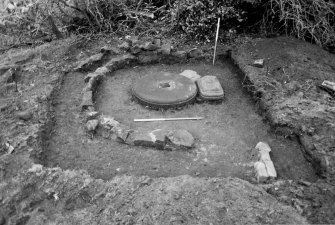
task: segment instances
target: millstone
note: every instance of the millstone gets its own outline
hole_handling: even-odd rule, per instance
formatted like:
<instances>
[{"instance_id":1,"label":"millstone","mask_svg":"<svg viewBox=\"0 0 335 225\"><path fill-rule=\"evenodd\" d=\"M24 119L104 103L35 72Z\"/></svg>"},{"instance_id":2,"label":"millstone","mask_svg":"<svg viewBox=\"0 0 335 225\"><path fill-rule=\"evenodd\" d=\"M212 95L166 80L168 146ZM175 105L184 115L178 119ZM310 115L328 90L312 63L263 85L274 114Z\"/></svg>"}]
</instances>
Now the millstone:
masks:
<instances>
[{"instance_id":1,"label":"millstone","mask_svg":"<svg viewBox=\"0 0 335 225\"><path fill-rule=\"evenodd\" d=\"M193 102L197 94L197 88L194 82L188 78L185 77L178 74L166 73L167 72L158 74L148 75L140 79L132 86L132 93L135 98L139 100L140 103L154 107L159 107L157 108L165 107L163 108L177 107Z\"/></svg>"}]
</instances>

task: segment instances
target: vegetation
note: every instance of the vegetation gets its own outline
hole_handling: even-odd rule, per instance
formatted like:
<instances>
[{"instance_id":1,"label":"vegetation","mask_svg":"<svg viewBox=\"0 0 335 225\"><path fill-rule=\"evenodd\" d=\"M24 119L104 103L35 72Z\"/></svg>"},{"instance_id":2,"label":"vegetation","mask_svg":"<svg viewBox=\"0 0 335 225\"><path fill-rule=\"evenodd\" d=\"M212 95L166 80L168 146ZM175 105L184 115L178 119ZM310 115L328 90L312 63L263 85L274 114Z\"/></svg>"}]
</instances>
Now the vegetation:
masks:
<instances>
[{"instance_id":1,"label":"vegetation","mask_svg":"<svg viewBox=\"0 0 335 225\"><path fill-rule=\"evenodd\" d=\"M5 0L4 11L0 12L0 30L5 37L18 37L23 42L28 39L33 40L37 38L51 39L81 33L95 33L102 32L115 34L162 35L169 33L180 32L193 39L206 40L213 40L217 18L221 17L222 39L237 32L248 32L252 31L266 35L289 34L325 47L334 48L335 44L335 3L331 0L217 0L87 0L31 0L27 1L19 0Z\"/></svg>"}]
</instances>

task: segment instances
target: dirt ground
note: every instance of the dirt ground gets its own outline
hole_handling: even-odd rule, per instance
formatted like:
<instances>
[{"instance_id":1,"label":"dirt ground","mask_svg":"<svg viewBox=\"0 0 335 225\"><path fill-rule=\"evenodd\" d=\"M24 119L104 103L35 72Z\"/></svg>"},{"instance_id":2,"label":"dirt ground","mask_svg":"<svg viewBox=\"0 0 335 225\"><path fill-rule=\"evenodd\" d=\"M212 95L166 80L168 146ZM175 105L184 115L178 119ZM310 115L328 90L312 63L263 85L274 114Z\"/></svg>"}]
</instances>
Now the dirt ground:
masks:
<instances>
[{"instance_id":1,"label":"dirt ground","mask_svg":"<svg viewBox=\"0 0 335 225\"><path fill-rule=\"evenodd\" d=\"M278 132L281 132L287 135L293 134L298 136L306 154L313 163L319 174L330 179L334 178L335 174L335 110L335 99L328 93L322 90L318 87L325 79L334 82L335 64L335 56L323 50L314 45L298 41L293 38L280 37L275 39L261 39L246 43L240 46L234 51L232 56L234 60L246 76L246 78L250 83L245 85L250 85L255 93L260 99L260 103L268 119L273 126L278 128ZM264 68L257 68L252 66L253 61L261 58L265 59L265 64Z\"/></svg>"},{"instance_id":2,"label":"dirt ground","mask_svg":"<svg viewBox=\"0 0 335 225\"><path fill-rule=\"evenodd\" d=\"M243 92L237 72L232 64L223 59L218 61L215 67L207 63L193 63L178 65L141 66L129 69L119 70L101 84L98 92L95 97L97 110L105 115L112 116L118 121L135 129L139 127L151 129L164 129L168 130L183 129L190 131L197 141L194 149L187 151L160 151L150 148L131 146L105 139L97 134L93 139L87 135L80 115L81 91L83 87L83 74L68 74L65 78L64 84L55 100L55 116L56 124L52 133L47 153L46 165L50 167L59 166L65 169L85 169L94 177L108 180L119 174L136 175L146 175L154 177L171 177L186 174L193 176L216 177L225 177L232 176L250 180L254 179L252 150L259 141L268 142L273 148L273 158L280 178L297 180L302 179L314 182L317 178L311 166L305 159L296 140L290 140L271 134L270 127L262 122L262 117L257 114L255 105L247 93ZM142 77L149 74L156 74L161 71L180 73L186 69L192 69L203 75L216 75L224 87L226 94L226 100L220 104L198 103L176 110L165 110L159 111L146 108L132 100L130 90L132 84ZM200 115L206 119L199 121L137 123L133 122L133 118L188 117L195 117Z\"/></svg>"},{"instance_id":3,"label":"dirt ground","mask_svg":"<svg viewBox=\"0 0 335 225\"><path fill-rule=\"evenodd\" d=\"M150 127L156 126L187 127L196 138L196 147L188 152L169 152L137 147L129 147L103 138L98 133L91 139L84 129L85 121L79 109L85 74L70 71L78 62L97 52L106 44L115 45L115 41L101 39L94 41L68 39L29 49L16 49L3 53L1 60L1 65L21 65L21 69L18 78L18 92L6 83L1 86L0 177L0 224L213 224L283 224L334 223L335 188L330 179L320 179L306 159L305 148L298 143L292 126L282 126L272 122L270 113L261 114L265 109L263 102L256 103L247 92L242 89L241 83L247 71L242 74L227 60L221 61L214 67L207 63L202 64L196 63L169 66L161 65L138 67L116 71L113 77L104 80L95 96L97 109L131 126L139 126L131 121L136 117L196 115L201 114L206 119L197 123L141 124ZM195 69L200 75L216 74L226 91L226 100L221 104L193 104L181 110L153 111L139 105L129 97L130 84L146 74L164 70L179 72L185 69ZM251 169L252 149L258 141L267 141L273 149L272 157L279 175L278 181L271 181L267 184L259 185L254 182ZM270 45L282 41L277 39L264 40ZM240 68L244 61L238 60L233 54L233 58ZM248 56L241 46L238 56ZM288 49L292 48L299 54L300 49L293 48L293 44ZM264 93L276 93L267 88ZM263 121L264 114L271 124ZM302 46L310 45L294 40ZM250 43L259 43L257 39ZM316 52L321 51L314 46Z\"/></svg>"}]
</instances>

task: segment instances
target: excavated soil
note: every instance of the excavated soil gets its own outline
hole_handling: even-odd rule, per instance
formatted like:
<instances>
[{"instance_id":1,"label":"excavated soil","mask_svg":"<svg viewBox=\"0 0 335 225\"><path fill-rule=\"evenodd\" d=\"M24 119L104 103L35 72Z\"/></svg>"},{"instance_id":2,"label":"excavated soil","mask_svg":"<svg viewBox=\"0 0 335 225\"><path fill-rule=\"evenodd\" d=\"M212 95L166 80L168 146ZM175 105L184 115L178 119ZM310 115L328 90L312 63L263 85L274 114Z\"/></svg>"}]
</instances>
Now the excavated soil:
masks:
<instances>
[{"instance_id":1,"label":"excavated soil","mask_svg":"<svg viewBox=\"0 0 335 225\"><path fill-rule=\"evenodd\" d=\"M158 126L187 127L197 139L195 148L187 152L170 152L138 147L130 147L102 138L98 132L93 137L87 134L84 127L85 121L80 110L84 74L68 72L78 61L98 52L103 45L116 43L105 40L67 39L29 49L14 49L2 54L1 64L19 65L23 67L18 80L18 93L7 83L1 87L0 112L0 224L191 224L294 224L321 223L334 224L334 214L335 190L334 185L326 180L318 180L310 166L305 160L293 135L285 135L293 140L276 135L257 113L258 106L242 88L239 75L234 67L226 61L220 61L214 68L207 63L199 65L195 63L181 65L137 67L118 71L103 82L95 96L97 109L131 126ZM164 70L179 72L185 69L192 69L203 75L217 75L226 92L226 100L221 104L194 104L180 110L156 111L142 107L132 100L128 91L132 82L148 73ZM225 177L230 175L248 179L252 177L250 163L253 159L251 150L258 141L267 141L273 149L272 157L281 180L263 185L255 185L238 178ZM197 130L192 122L185 123L133 124L132 119L136 117L200 115L206 118L202 121L197 121ZM309 48L314 62L323 61L323 54L319 55L317 47ZM299 55L301 50L291 45L287 47ZM266 49L279 40L269 39ZM318 143L330 143L328 139L318 139ZM265 109L261 102L261 113ZM266 114L270 120L272 114ZM99 177L107 180L95 179Z\"/></svg>"},{"instance_id":2,"label":"excavated soil","mask_svg":"<svg viewBox=\"0 0 335 225\"><path fill-rule=\"evenodd\" d=\"M151 129L165 129L169 130L180 129L188 129L196 140L195 148L188 151L162 151L150 148L129 146L118 142L104 139L99 133L92 138L86 133L80 110L81 91L83 87L83 74L77 73L69 73L65 78L64 83L55 100L55 125L49 140L45 164L49 167L58 166L65 169L85 169L94 177L108 180L119 174L136 175L147 175L153 177L170 177L187 174L193 176L216 177L226 177L231 176L251 180L253 176L253 147L260 141L268 142L272 149L272 157L280 178L297 180L302 179L312 181L316 179L313 169L303 156L299 143L295 140L290 140L273 134L268 126L256 112L257 108L247 93L243 91L239 77L235 68L228 60L220 59L214 67L207 63L194 63L182 65L173 65L141 66L117 71L101 83L98 91L95 95L96 107L101 114L112 116L118 121L133 128L143 127ZM175 110L153 110L142 106L132 99L130 91L131 85L143 76L161 71L180 73L187 68L197 71L201 75L214 75L218 77L226 92L225 102L219 104L197 103ZM133 118L185 117L194 117L201 116L205 120L193 121L134 123Z\"/></svg>"}]
</instances>

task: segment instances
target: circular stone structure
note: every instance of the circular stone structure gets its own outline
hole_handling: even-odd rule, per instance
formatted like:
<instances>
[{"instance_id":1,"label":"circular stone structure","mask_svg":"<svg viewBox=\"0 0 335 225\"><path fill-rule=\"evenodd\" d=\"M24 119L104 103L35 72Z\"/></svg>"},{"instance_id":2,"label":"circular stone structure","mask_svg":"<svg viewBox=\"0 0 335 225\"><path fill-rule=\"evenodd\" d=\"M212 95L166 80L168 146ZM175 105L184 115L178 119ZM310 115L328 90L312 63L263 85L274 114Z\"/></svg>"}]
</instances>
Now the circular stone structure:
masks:
<instances>
[{"instance_id":1,"label":"circular stone structure","mask_svg":"<svg viewBox=\"0 0 335 225\"><path fill-rule=\"evenodd\" d=\"M177 107L182 106L191 102L196 98L197 92L197 88L195 83L190 79L185 77L178 74L174 74L165 72L163 73L148 75L138 80L135 83L132 88L132 94L141 104L148 105L152 107L163 108Z\"/></svg>"}]
</instances>

